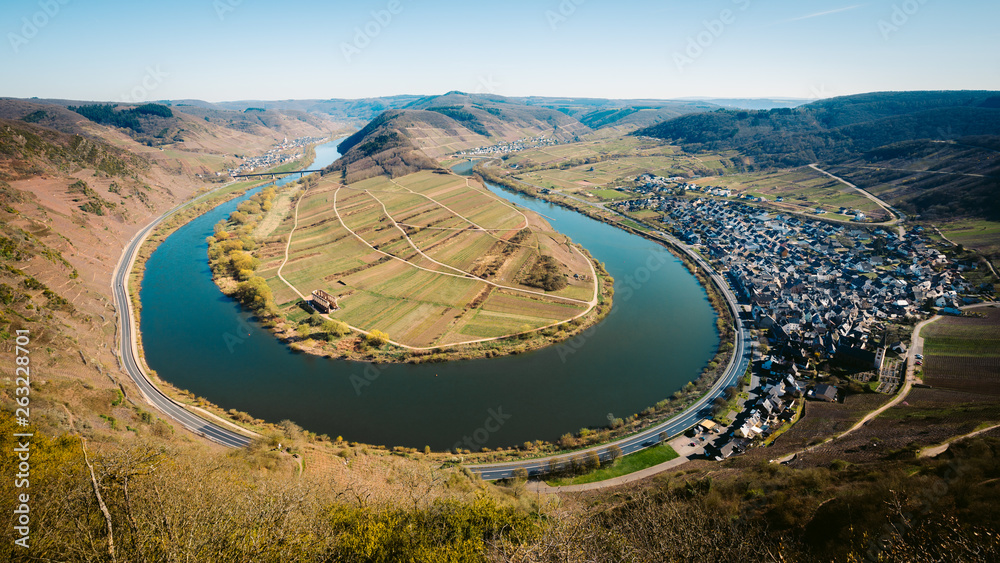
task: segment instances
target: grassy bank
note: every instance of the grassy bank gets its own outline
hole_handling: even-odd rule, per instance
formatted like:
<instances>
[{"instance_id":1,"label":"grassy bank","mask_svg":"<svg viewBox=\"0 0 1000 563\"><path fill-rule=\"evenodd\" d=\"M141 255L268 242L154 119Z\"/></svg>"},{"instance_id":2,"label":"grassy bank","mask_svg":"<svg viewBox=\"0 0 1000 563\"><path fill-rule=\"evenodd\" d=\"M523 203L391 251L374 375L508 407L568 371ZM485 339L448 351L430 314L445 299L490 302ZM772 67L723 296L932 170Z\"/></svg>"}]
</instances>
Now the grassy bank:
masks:
<instances>
[{"instance_id":1,"label":"grassy bank","mask_svg":"<svg viewBox=\"0 0 1000 563\"><path fill-rule=\"evenodd\" d=\"M600 469L578 476L552 479L545 481L551 486L562 486L583 484L602 481L630 474L678 458L679 454L668 444L662 444L620 458Z\"/></svg>"}]
</instances>

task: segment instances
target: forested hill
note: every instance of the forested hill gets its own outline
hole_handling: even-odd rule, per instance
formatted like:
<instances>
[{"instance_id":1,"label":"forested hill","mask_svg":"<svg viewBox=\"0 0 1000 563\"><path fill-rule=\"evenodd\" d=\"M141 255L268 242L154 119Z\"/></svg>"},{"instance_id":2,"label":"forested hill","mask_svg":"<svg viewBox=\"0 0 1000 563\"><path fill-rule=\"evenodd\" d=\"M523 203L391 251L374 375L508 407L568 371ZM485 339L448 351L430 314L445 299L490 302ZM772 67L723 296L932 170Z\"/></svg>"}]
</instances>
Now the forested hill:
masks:
<instances>
[{"instance_id":1,"label":"forested hill","mask_svg":"<svg viewBox=\"0 0 1000 563\"><path fill-rule=\"evenodd\" d=\"M956 92L921 92L875 93L829 99L793 109L784 108L763 111L726 110L686 115L637 131L633 134L671 140L690 150L735 150L752 157L759 167L796 166L817 162L837 162L886 145L913 140L950 140L971 136L1000 136L1000 92L982 91L960 91Z\"/></svg>"}]
</instances>

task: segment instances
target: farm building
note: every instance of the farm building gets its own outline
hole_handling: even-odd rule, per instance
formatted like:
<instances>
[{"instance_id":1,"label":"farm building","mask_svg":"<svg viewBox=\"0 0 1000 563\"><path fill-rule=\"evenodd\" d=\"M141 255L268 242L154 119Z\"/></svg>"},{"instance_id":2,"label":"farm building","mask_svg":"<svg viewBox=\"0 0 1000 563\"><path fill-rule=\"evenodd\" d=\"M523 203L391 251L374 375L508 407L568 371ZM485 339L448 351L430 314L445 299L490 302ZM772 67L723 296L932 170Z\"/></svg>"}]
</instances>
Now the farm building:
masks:
<instances>
[{"instance_id":1,"label":"farm building","mask_svg":"<svg viewBox=\"0 0 1000 563\"><path fill-rule=\"evenodd\" d=\"M311 298L311 305L316 310L323 313L328 313L331 311L339 309L336 303L336 298L322 290L313 290Z\"/></svg>"},{"instance_id":2,"label":"farm building","mask_svg":"<svg viewBox=\"0 0 1000 563\"><path fill-rule=\"evenodd\" d=\"M836 402L838 395L838 388L830 385L822 384L816 386L814 390L814 397L819 400L830 402Z\"/></svg>"}]
</instances>

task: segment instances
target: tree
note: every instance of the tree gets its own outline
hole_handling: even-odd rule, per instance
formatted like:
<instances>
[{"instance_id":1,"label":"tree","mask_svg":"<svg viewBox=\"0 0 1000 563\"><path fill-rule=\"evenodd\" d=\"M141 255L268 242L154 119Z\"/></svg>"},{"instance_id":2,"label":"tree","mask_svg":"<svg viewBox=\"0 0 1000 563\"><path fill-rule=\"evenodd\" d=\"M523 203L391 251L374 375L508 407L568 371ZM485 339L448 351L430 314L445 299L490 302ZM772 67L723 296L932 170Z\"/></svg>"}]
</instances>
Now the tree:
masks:
<instances>
[{"instance_id":1,"label":"tree","mask_svg":"<svg viewBox=\"0 0 1000 563\"><path fill-rule=\"evenodd\" d=\"M520 481L526 481L529 476L527 469L522 467L518 467L513 473L513 479Z\"/></svg>"},{"instance_id":2,"label":"tree","mask_svg":"<svg viewBox=\"0 0 1000 563\"><path fill-rule=\"evenodd\" d=\"M610 464L623 456L622 451L620 447L616 445L613 445L608 448L607 452L607 456Z\"/></svg>"},{"instance_id":3,"label":"tree","mask_svg":"<svg viewBox=\"0 0 1000 563\"><path fill-rule=\"evenodd\" d=\"M557 442L560 448L565 449L573 448L576 444L576 440L574 436L570 433L566 433L561 436Z\"/></svg>"},{"instance_id":4,"label":"tree","mask_svg":"<svg viewBox=\"0 0 1000 563\"><path fill-rule=\"evenodd\" d=\"M301 440L303 436L302 429L300 426L290 420L286 419L279 422L278 426L281 428L287 438L292 441L296 441Z\"/></svg>"},{"instance_id":5,"label":"tree","mask_svg":"<svg viewBox=\"0 0 1000 563\"><path fill-rule=\"evenodd\" d=\"M732 400L738 396L739 390L734 384L730 386L726 387L725 392L724 390L725 395L728 400Z\"/></svg>"},{"instance_id":6,"label":"tree","mask_svg":"<svg viewBox=\"0 0 1000 563\"><path fill-rule=\"evenodd\" d=\"M234 295L238 301L252 310L259 312L269 312L275 308L272 291L265 280L261 277L257 276L253 276L237 285L237 289Z\"/></svg>"},{"instance_id":7,"label":"tree","mask_svg":"<svg viewBox=\"0 0 1000 563\"><path fill-rule=\"evenodd\" d=\"M229 256L230 269L232 273L236 275L241 279L245 280L249 278L253 271L255 271L259 265L259 261L253 256L242 250L234 250Z\"/></svg>"}]
</instances>

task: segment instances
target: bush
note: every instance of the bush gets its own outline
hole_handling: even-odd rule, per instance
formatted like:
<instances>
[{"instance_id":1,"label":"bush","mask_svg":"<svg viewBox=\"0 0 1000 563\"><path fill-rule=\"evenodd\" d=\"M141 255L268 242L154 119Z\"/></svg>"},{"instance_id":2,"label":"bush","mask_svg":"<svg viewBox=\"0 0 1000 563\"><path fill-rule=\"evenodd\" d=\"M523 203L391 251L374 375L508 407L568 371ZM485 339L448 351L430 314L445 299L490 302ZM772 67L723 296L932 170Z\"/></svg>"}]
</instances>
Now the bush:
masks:
<instances>
[{"instance_id":1,"label":"bush","mask_svg":"<svg viewBox=\"0 0 1000 563\"><path fill-rule=\"evenodd\" d=\"M350 327L342 321L333 320L331 321L327 321L323 323L321 329L327 336L328 340L333 340L344 336L351 333Z\"/></svg>"},{"instance_id":2,"label":"bush","mask_svg":"<svg viewBox=\"0 0 1000 563\"><path fill-rule=\"evenodd\" d=\"M377 330L372 330L365 338L366 342L371 345L376 347L380 347L386 343L387 343L389 339L389 335L381 331Z\"/></svg>"}]
</instances>

